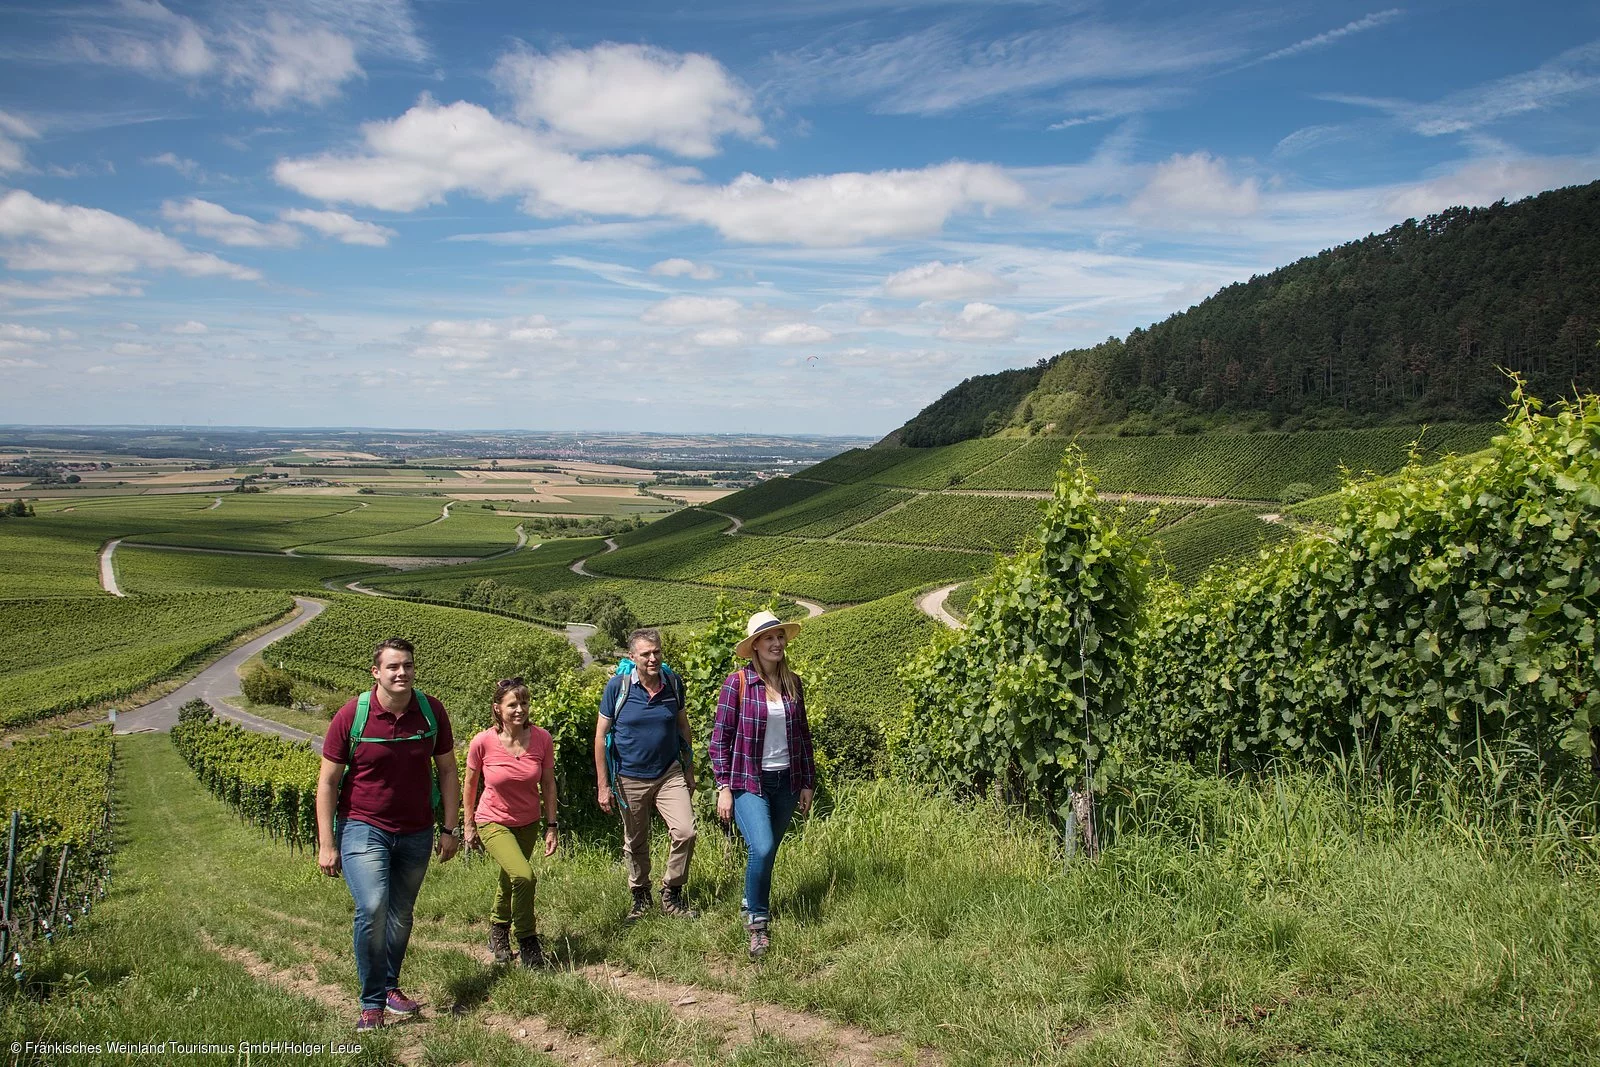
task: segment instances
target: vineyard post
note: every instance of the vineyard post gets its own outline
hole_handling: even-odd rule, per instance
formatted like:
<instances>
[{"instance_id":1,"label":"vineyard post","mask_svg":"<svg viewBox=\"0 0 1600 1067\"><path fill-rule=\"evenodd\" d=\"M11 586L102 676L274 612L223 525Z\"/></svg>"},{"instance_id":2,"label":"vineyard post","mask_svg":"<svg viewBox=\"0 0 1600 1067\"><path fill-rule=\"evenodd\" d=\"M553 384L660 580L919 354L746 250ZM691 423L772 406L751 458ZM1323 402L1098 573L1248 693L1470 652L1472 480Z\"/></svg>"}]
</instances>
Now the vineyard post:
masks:
<instances>
[{"instance_id":1,"label":"vineyard post","mask_svg":"<svg viewBox=\"0 0 1600 1067\"><path fill-rule=\"evenodd\" d=\"M64 843L52 893L49 916L50 929L54 929L58 914L60 896L67 869L70 847L70 843Z\"/></svg>"},{"instance_id":2,"label":"vineyard post","mask_svg":"<svg viewBox=\"0 0 1600 1067\"><path fill-rule=\"evenodd\" d=\"M16 845L21 813L15 810L11 813L5 875L3 904L0 909L0 960L8 958L12 932L12 909L13 879Z\"/></svg>"}]
</instances>

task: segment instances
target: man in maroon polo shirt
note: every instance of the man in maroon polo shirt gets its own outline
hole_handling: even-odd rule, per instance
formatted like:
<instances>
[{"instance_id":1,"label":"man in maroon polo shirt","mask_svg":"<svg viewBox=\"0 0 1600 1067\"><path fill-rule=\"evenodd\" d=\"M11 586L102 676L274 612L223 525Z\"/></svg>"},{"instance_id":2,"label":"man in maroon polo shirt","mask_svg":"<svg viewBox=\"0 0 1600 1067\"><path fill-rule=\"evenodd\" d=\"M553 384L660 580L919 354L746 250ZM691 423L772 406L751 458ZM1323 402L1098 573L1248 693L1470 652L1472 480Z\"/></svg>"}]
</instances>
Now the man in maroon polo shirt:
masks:
<instances>
[{"instance_id":1,"label":"man in maroon polo shirt","mask_svg":"<svg viewBox=\"0 0 1600 1067\"><path fill-rule=\"evenodd\" d=\"M367 696L368 713L360 738L352 738L361 698L351 700L334 715L324 739L317 794L318 864L324 875L343 876L355 902L354 948L362 994L357 1030L382 1027L385 1014L413 1016L421 1006L399 990L398 981L411 930L414 906L434 845L433 787L435 767L444 819L437 846L441 863L454 857L460 846L458 774L449 719L443 706L431 697L425 712L414 689L414 646L401 638L389 638L374 649L372 673L377 683Z\"/></svg>"}]
</instances>

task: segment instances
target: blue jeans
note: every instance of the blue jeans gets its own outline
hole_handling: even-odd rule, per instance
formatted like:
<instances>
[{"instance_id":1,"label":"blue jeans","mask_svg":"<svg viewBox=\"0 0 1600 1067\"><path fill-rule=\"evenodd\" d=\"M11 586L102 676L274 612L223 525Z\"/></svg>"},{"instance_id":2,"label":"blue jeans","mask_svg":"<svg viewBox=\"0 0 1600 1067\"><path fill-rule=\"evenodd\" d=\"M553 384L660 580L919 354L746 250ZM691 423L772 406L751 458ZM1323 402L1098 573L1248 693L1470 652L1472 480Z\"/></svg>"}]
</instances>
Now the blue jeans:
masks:
<instances>
[{"instance_id":1,"label":"blue jeans","mask_svg":"<svg viewBox=\"0 0 1600 1067\"><path fill-rule=\"evenodd\" d=\"M390 833L359 820L341 820L336 835L345 881L355 903L353 942L363 1009L384 1008L387 992L399 986L399 975L411 932L414 905L427 869L433 845L433 828L409 834Z\"/></svg>"},{"instance_id":2,"label":"blue jeans","mask_svg":"<svg viewBox=\"0 0 1600 1067\"><path fill-rule=\"evenodd\" d=\"M734 819L747 846L747 865L744 894L745 909L751 921L766 921L770 916L770 893L774 864L778 846L790 825L799 797L791 790L789 769L778 771L763 771L761 778L762 793L734 791Z\"/></svg>"}]
</instances>

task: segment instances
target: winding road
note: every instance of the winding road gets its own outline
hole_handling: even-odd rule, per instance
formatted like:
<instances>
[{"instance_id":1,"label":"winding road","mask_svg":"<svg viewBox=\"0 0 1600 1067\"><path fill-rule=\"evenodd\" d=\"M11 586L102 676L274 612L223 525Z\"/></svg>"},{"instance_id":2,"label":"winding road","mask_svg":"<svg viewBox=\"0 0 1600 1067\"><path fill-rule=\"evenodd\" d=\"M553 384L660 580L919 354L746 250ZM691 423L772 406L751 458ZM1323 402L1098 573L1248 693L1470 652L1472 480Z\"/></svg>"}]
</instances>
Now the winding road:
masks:
<instances>
[{"instance_id":1,"label":"winding road","mask_svg":"<svg viewBox=\"0 0 1600 1067\"><path fill-rule=\"evenodd\" d=\"M303 597L294 597L300 613L282 625L230 652L205 668L199 675L171 693L152 702L120 714L115 729L116 734L169 731L176 722L179 708L190 700L201 699L210 705L220 717L230 719L253 731L276 734L294 740L318 741L313 735L232 707L224 702L224 698L239 693L239 671L245 662L280 639L308 624L327 608L327 602Z\"/></svg>"},{"instance_id":2,"label":"winding road","mask_svg":"<svg viewBox=\"0 0 1600 1067\"><path fill-rule=\"evenodd\" d=\"M965 629L965 624L946 611L945 602L949 595L960 583L953 583L932 591L917 599L917 607L926 614L953 629Z\"/></svg>"}]
</instances>

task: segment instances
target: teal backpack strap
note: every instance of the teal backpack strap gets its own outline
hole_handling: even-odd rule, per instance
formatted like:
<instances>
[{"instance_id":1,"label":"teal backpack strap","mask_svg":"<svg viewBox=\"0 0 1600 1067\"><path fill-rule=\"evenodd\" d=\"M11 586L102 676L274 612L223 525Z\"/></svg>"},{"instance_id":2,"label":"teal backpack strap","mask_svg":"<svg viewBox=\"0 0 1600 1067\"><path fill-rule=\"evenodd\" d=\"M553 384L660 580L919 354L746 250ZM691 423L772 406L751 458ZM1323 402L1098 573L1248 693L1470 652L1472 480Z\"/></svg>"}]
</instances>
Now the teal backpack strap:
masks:
<instances>
[{"instance_id":1,"label":"teal backpack strap","mask_svg":"<svg viewBox=\"0 0 1600 1067\"><path fill-rule=\"evenodd\" d=\"M628 805L618 785L620 770L620 762L615 749L615 732L617 720L630 692L631 686L631 670L624 673L619 666L617 677L623 679L618 687L618 695L613 703L609 726L605 738L604 748L610 791L621 809L628 810Z\"/></svg>"},{"instance_id":2,"label":"teal backpack strap","mask_svg":"<svg viewBox=\"0 0 1600 1067\"><path fill-rule=\"evenodd\" d=\"M374 743L387 743L403 740L426 740L436 738L438 733L438 722L430 699L420 690L413 690L427 725L425 732L409 738L369 738L364 735L371 708L371 690L365 690L358 696L356 710L351 726L349 753L351 761L347 761L341 774L340 787L341 795L350 771L356 746L363 742ZM430 770L433 783L432 792L433 809L437 820L443 818L442 794L439 785L437 768L430 755Z\"/></svg>"}]
</instances>

